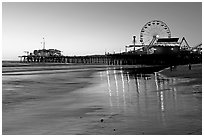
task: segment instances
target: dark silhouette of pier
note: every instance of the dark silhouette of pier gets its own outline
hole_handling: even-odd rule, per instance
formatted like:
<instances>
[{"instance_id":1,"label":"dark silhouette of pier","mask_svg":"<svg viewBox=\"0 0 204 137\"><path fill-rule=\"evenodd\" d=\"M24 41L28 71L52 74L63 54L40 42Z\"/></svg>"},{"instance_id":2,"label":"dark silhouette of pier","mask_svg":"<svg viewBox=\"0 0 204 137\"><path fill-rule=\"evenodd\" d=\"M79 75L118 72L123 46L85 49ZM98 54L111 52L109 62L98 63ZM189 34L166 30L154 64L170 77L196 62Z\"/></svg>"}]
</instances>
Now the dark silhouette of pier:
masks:
<instances>
[{"instance_id":1,"label":"dark silhouette of pier","mask_svg":"<svg viewBox=\"0 0 204 137\"><path fill-rule=\"evenodd\" d=\"M29 63L64 63L83 64L97 64L116 65L140 65L138 64L145 65L178 65L187 64L202 63L202 54L191 53L186 51L185 51L174 54L126 54L122 53L114 54L100 55L80 56L37 56L33 55L23 56L19 56L20 60L20 62Z\"/></svg>"}]
</instances>

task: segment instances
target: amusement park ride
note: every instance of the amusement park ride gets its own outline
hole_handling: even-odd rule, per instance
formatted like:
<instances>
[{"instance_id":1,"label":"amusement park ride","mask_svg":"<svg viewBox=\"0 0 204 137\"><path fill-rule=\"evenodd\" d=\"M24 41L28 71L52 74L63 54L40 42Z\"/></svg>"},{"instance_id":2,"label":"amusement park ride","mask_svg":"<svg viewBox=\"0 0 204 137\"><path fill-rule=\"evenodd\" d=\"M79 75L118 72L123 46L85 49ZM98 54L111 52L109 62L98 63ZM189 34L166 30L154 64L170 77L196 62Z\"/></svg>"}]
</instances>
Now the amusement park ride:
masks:
<instances>
[{"instance_id":1,"label":"amusement park ride","mask_svg":"<svg viewBox=\"0 0 204 137\"><path fill-rule=\"evenodd\" d=\"M191 48L184 37L182 38L181 42L177 41L180 39L178 38L172 38L171 36L171 32L168 26L162 21L157 20L153 20L148 22L142 27L142 28L140 32L140 45L136 45L136 36L133 36L133 45L129 45L125 47L126 49L125 48L126 53L146 54L156 54L177 53L184 50L187 51L197 51L201 52L202 50L201 43L200 46L193 48ZM133 48L133 50L127 50L131 48Z\"/></svg>"}]
</instances>

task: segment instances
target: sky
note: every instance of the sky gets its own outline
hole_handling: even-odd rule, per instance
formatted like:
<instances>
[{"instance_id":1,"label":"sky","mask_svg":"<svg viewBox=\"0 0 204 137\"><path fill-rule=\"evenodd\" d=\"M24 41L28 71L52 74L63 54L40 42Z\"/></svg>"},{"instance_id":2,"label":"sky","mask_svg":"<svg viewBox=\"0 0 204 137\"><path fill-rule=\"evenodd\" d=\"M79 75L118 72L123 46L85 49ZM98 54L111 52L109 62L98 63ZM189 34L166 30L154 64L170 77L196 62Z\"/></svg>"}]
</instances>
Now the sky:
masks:
<instances>
[{"instance_id":1,"label":"sky","mask_svg":"<svg viewBox=\"0 0 204 137\"><path fill-rule=\"evenodd\" d=\"M185 37L190 46L195 46L202 42L202 2L191 3L193 2L175 2L171 3L167 2L162 3L160 2L143 2L75 2L6 2L2 2L2 60L18 60L18 56L25 55L24 51L34 52L33 50L43 48L42 42L44 37L46 42L45 47L47 49L57 49L61 50L63 55L69 56L78 55L90 55L103 54L107 52L111 53L116 52L116 53L125 51L125 46L131 44L133 35L137 36L137 44L140 44L139 39L141 29L146 23L152 20L160 20L166 23L171 32L171 36L180 38Z\"/></svg>"}]
</instances>

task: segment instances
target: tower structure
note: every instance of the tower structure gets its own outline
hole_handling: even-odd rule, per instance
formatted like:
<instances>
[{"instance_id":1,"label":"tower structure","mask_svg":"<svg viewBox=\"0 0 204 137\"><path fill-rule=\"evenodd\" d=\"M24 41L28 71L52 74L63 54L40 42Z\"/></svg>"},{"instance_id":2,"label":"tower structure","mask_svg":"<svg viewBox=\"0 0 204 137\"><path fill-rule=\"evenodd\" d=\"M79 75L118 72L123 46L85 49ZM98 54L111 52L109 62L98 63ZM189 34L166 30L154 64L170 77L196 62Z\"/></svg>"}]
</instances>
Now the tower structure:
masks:
<instances>
[{"instance_id":1,"label":"tower structure","mask_svg":"<svg viewBox=\"0 0 204 137\"><path fill-rule=\"evenodd\" d=\"M45 38L43 36L43 49L45 49Z\"/></svg>"},{"instance_id":2,"label":"tower structure","mask_svg":"<svg viewBox=\"0 0 204 137\"><path fill-rule=\"evenodd\" d=\"M134 52L135 50L135 46L136 40L136 36L133 36L133 40Z\"/></svg>"}]
</instances>

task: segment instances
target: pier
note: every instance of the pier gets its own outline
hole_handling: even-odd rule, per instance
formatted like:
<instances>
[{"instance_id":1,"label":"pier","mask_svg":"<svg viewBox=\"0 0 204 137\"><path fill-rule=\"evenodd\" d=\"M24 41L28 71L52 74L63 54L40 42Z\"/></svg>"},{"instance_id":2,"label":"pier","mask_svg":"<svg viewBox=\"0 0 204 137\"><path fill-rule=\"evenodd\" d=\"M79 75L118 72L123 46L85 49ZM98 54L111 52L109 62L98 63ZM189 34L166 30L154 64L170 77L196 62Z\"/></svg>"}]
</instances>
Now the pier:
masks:
<instances>
[{"instance_id":1,"label":"pier","mask_svg":"<svg viewBox=\"0 0 204 137\"><path fill-rule=\"evenodd\" d=\"M59 63L88 64L97 64L116 65L136 65L140 64L147 65L176 65L194 63L201 63L202 61L202 54L193 53L187 52L181 52L178 54L117 54L101 55L81 56L47 56L49 57L43 56L36 56L32 55L26 56L19 56L20 60L20 62L27 63Z\"/></svg>"},{"instance_id":2,"label":"pier","mask_svg":"<svg viewBox=\"0 0 204 137\"><path fill-rule=\"evenodd\" d=\"M193 47L189 46L189 45L184 36L180 42L178 38L171 36L171 32L167 24L162 21L157 20L153 20L146 23L142 28L140 34L140 44L136 44L136 36L133 36L133 44L125 46L125 52L119 53L99 55L75 56L66 56L62 55L60 50L54 49L45 49L45 40L43 37L43 42L41 42L43 45L43 49L35 50L31 53L27 52L26 51L27 55L19 56L20 62L29 63L58 63L91 64L95 64L118 65L136 65L140 64L145 65L178 65L183 64L202 63L202 44Z\"/></svg>"}]
</instances>

